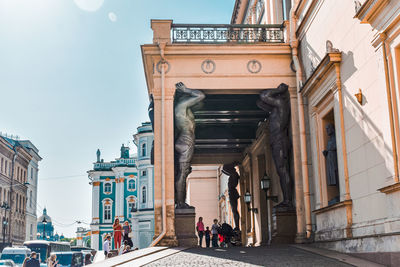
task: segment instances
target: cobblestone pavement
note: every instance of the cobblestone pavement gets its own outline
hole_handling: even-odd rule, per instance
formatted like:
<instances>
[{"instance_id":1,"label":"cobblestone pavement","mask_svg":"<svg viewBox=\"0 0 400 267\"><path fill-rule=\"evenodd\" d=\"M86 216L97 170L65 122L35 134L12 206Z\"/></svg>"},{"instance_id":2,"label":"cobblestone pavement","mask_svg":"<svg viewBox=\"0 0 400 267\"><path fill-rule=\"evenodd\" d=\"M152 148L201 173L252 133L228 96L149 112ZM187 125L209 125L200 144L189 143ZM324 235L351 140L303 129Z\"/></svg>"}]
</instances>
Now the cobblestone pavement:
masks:
<instances>
[{"instance_id":1,"label":"cobblestone pavement","mask_svg":"<svg viewBox=\"0 0 400 267\"><path fill-rule=\"evenodd\" d=\"M151 263L145 266L213 266L211 267L220 266L277 266L281 267L286 266L322 266L326 267L335 266L352 266L333 259L325 257L293 247L283 245L281 246L246 248L241 247L221 248L214 249L212 248L195 248L186 250L181 252L161 259Z\"/></svg>"}]
</instances>

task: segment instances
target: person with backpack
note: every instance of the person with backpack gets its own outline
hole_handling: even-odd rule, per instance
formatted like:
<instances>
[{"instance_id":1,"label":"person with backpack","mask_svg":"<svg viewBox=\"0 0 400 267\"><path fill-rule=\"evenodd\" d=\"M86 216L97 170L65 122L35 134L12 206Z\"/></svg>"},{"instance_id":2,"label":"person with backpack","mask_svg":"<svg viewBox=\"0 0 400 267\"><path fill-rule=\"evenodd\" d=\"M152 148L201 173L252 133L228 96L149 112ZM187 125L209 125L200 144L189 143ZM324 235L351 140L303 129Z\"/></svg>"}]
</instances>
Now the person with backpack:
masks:
<instances>
[{"instance_id":1,"label":"person with backpack","mask_svg":"<svg viewBox=\"0 0 400 267\"><path fill-rule=\"evenodd\" d=\"M216 219L214 219L214 225L213 223L211 231L212 237L212 247L218 247L218 231L219 227L218 220Z\"/></svg>"}]
</instances>

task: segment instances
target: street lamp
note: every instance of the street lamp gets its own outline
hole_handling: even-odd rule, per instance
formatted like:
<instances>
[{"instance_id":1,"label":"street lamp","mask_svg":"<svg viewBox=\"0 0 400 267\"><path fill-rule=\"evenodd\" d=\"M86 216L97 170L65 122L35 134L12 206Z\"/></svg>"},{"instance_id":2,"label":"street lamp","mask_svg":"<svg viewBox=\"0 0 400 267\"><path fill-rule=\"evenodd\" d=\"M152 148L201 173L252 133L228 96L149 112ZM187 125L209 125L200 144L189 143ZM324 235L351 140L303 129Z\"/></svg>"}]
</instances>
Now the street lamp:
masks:
<instances>
[{"instance_id":1,"label":"street lamp","mask_svg":"<svg viewBox=\"0 0 400 267\"><path fill-rule=\"evenodd\" d=\"M276 196L268 196L268 194L267 193L270 188L271 184L271 180L267 174L265 173L262 179L261 180L261 189L264 190L266 196L266 200L270 199L274 202L278 202L278 197Z\"/></svg>"},{"instance_id":2,"label":"street lamp","mask_svg":"<svg viewBox=\"0 0 400 267\"><path fill-rule=\"evenodd\" d=\"M42 221L44 227L43 232L43 240L46 240L46 233L45 229L47 222L46 218L44 217Z\"/></svg>"},{"instance_id":3,"label":"street lamp","mask_svg":"<svg viewBox=\"0 0 400 267\"><path fill-rule=\"evenodd\" d=\"M256 208L250 208L250 204L252 197L250 193L248 192L246 192L244 196L244 201L247 205L248 210L251 211L252 211L257 214L258 213L258 209Z\"/></svg>"}]
</instances>

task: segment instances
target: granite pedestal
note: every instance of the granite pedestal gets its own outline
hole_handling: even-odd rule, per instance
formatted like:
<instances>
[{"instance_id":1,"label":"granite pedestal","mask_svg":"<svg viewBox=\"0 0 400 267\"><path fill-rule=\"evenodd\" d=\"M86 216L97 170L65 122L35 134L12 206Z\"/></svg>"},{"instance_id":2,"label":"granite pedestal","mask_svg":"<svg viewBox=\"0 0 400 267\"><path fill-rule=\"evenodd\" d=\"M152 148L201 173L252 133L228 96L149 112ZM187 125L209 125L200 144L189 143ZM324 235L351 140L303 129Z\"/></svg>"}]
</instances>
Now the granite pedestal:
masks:
<instances>
[{"instance_id":1,"label":"granite pedestal","mask_svg":"<svg viewBox=\"0 0 400 267\"><path fill-rule=\"evenodd\" d=\"M272 243L277 244L285 244L294 243L296 236L296 214L295 210L285 210L273 209L272 214L272 223L273 221L272 228L273 228L272 235Z\"/></svg>"},{"instance_id":2,"label":"granite pedestal","mask_svg":"<svg viewBox=\"0 0 400 267\"><path fill-rule=\"evenodd\" d=\"M186 209L175 209L175 233L178 241L178 245L182 247L197 247L198 243L198 239L195 233L195 223L196 225L195 208L188 208Z\"/></svg>"}]
</instances>

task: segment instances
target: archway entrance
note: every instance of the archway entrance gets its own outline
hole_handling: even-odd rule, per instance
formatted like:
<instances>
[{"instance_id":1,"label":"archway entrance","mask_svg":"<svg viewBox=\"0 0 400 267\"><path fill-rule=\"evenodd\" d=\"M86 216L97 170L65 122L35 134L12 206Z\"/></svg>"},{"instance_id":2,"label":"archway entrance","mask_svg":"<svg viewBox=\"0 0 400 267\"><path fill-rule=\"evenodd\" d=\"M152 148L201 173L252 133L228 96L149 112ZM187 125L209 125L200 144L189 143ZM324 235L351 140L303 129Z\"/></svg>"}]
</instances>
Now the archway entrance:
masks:
<instances>
[{"instance_id":1,"label":"archway entrance","mask_svg":"<svg viewBox=\"0 0 400 267\"><path fill-rule=\"evenodd\" d=\"M241 178L239 188L242 237L243 244L262 244L273 240L274 234L279 233L279 225L287 224L285 229L296 229L297 237L305 235L302 195L296 194L296 214L283 214L281 218L271 213L272 199L267 199L260 187L260 181L266 172L273 182L269 194L280 199L279 184L272 160L268 140L268 133L264 119L266 114L255 105L261 91L268 88L275 88L281 83L289 84L292 126L297 124L297 102L295 89L295 73L290 69L291 51L289 44L282 42L246 43L217 43L211 44L171 43L171 34L172 21L151 21L154 32L153 44L141 46L149 94L154 97L155 171L154 183L155 191L155 229L156 237L160 236L161 244L173 246L178 244L175 233L174 184L174 96L176 83L183 82L187 87L200 90L206 95L201 108L195 111L196 132L195 149L192 165L221 164L235 161L239 162ZM302 187L299 160L295 157L291 164L292 176L297 192L302 192ZM292 127L291 134L294 155L298 150L298 129ZM250 205L245 204L243 196L248 192L253 196ZM291 218L279 221L286 216Z\"/></svg>"}]
</instances>

